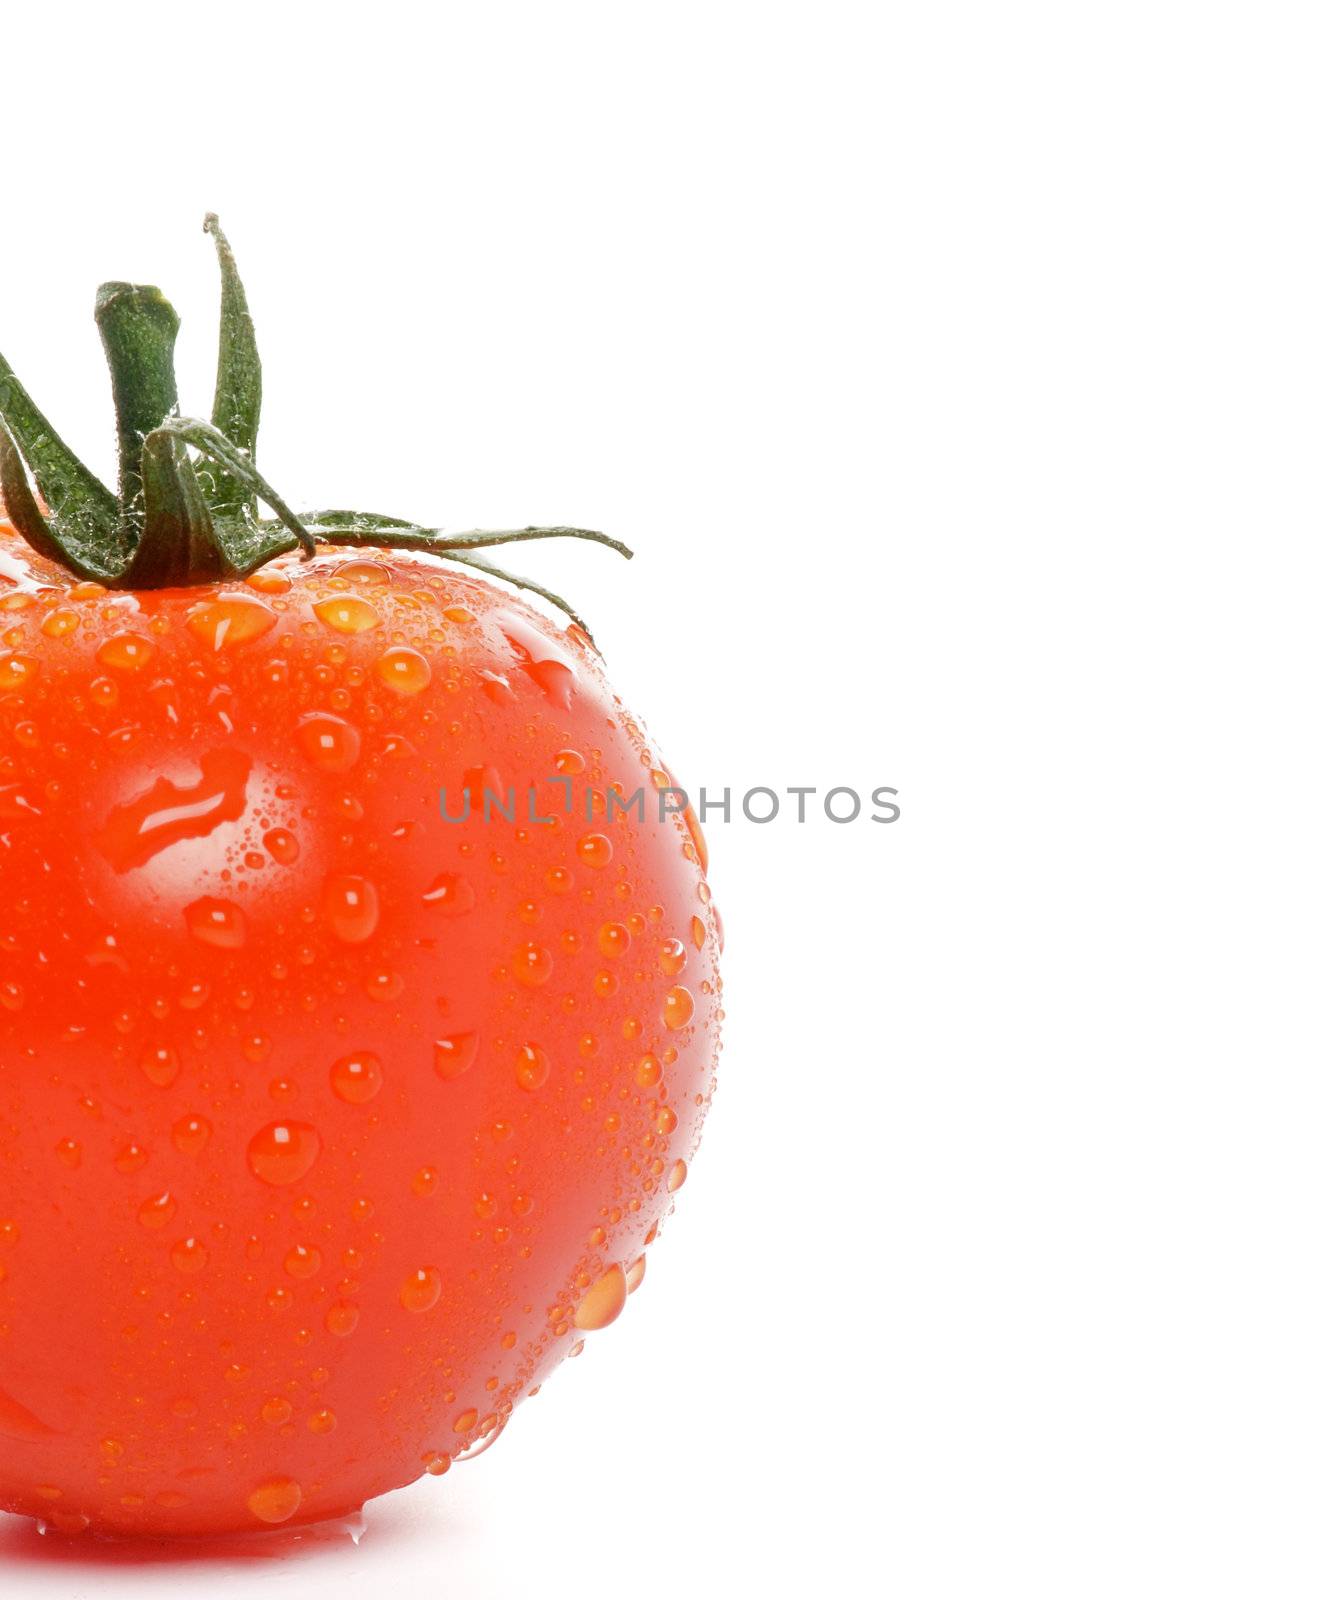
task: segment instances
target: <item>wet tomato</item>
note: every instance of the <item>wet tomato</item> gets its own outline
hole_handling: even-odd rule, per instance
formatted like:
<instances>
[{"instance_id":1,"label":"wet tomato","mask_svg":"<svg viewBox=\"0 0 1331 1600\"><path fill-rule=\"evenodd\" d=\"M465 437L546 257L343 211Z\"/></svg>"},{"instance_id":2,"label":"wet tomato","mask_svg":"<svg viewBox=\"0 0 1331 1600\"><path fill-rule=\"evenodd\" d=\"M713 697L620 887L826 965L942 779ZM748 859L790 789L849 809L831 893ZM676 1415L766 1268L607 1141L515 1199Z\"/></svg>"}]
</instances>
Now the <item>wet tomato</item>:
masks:
<instances>
[{"instance_id":1,"label":"wet tomato","mask_svg":"<svg viewBox=\"0 0 1331 1600\"><path fill-rule=\"evenodd\" d=\"M0 1505L69 1528L195 1533L336 1516L481 1446L576 1344L618 1318L685 1175L712 1090L719 1013L718 938L695 824L656 806L666 769L612 692L587 636L427 554L281 556L248 578L126 591L78 580L37 556L0 528Z\"/></svg>"}]
</instances>

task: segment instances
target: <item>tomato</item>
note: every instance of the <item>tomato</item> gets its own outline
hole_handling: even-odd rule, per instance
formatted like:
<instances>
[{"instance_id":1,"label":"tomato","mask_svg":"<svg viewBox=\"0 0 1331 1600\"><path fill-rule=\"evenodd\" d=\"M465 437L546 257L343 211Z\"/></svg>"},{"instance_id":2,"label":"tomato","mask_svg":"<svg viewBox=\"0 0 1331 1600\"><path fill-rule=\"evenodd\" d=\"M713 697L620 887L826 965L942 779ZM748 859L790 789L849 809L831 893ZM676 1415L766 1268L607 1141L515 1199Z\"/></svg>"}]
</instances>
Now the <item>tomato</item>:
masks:
<instances>
[{"instance_id":1,"label":"tomato","mask_svg":"<svg viewBox=\"0 0 1331 1600\"><path fill-rule=\"evenodd\" d=\"M137 590L79 580L25 547L8 525L0 533L0 1506L67 1528L191 1535L336 1516L486 1444L579 1342L618 1318L688 1169L712 1092L719 1019L718 934L693 817L660 812L655 797L672 780L640 726L613 694L589 637L438 557L389 549L280 556L245 577Z\"/></svg>"}]
</instances>

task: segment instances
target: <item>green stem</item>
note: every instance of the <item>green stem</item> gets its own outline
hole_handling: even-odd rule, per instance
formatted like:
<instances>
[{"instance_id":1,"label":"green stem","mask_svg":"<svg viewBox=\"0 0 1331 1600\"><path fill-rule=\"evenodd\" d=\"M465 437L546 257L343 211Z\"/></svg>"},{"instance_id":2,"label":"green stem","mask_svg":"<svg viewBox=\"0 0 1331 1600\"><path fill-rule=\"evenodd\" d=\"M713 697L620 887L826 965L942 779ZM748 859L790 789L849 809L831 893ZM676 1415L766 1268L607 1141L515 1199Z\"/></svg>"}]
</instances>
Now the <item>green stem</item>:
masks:
<instances>
[{"instance_id":1,"label":"green stem","mask_svg":"<svg viewBox=\"0 0 1331 1600\"><path fill-rule=\"evenodd\" d=\"M219 539L184 442L161 428L147 436L141 458L145 513L143 533L125 572L117 579L114 587L140 589L175 587L236 576L236 569Z\"/></svg>"},{"instance_id":2,"label":"green stem","mask_svg":"<svg viewBox=\"0 0 1331 1600\"><path fill-rule=\"evenodd\" d=\"M221 330L212 423L178 415L173 356L179 324L174 311L158 289L118 282L101 286L95 312L111 372L118 427L120 470L120 502L69 452L0 356L0 494L18 531L43 556L118 590L178 587L245 576L284 553L299 549L308 560L319 544L429 552L549 600L590 634L585 622L561 595L480 555L491 546L571 537L602 544L629 558L633 553L621 542L594 530L563 526L449 533L399 518L329 509L300 518L257 470L254 460L262 397L261 368L247 298L229 245L214 214L203 225L214 240L222 279ZM28 481L29 471L50 511L45 515ZM260 501L276 514L275 520L258 518Z\"/></svg>"}]
</instances>

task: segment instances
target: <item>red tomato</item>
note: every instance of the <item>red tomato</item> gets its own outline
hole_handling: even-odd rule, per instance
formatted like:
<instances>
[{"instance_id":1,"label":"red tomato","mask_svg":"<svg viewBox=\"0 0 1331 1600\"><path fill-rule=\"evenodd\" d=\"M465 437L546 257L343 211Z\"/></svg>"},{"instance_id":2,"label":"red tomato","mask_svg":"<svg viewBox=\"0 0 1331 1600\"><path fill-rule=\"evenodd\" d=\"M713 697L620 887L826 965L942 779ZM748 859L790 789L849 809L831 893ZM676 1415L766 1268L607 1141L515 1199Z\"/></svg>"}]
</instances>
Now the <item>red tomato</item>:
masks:
<instances>
[{"instance_id":1,"label":"red tomato","mask_svg":"<svg viewBox=\"0 0 1331 1600\"><path fill-rule=\"evenodd\" d=\"M586 635L435 559L399 554L282 559L243 582L122 593L79 582L34 556L4 527L0 548L0 1505L72 1529L200 1533L341 1515L489 1440L579 1340L617 1318L686 1171L711 1094L719 1017L718 938L692 818L658 818L652 790L670 780L642 730L613 695ZM606 814L605 791L642 789L646 812ZM479 815L487 785L514 814Z\"/></svg>"}]
</instances>

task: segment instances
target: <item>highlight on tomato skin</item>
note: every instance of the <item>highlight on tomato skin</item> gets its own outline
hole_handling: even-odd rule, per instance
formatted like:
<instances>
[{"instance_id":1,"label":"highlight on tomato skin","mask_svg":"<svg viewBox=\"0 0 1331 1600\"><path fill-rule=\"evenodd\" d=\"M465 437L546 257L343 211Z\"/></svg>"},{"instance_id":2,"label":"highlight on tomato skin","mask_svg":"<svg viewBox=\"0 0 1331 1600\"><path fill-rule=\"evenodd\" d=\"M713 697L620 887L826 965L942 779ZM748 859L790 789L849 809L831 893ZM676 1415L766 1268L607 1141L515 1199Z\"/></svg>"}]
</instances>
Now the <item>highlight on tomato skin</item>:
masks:
<instances>
[{"instance_id":1,"label":"highlight on tomato skin","mask_svg":"<svg viewBox=\"0 0 1331 1600\"><path fill-rule=\"evenodd\" d=\"M606 808L604 794L669 784L666 764L612 691L591 641L481 577L429 555L387 549L280 556L248 577L135 590L79 581L0 526L0 1471L0 1505L60 1528L190 1536L341 1516L491 1440L570 1352L632 1316L652 1247L686 1179L712 1093L721 1014L718 936L695 819ZM443 819L482 773L520 796L516 815ZM569 777L576 808L566 813L554 776Z\"/></svg>"}]
</instances>

